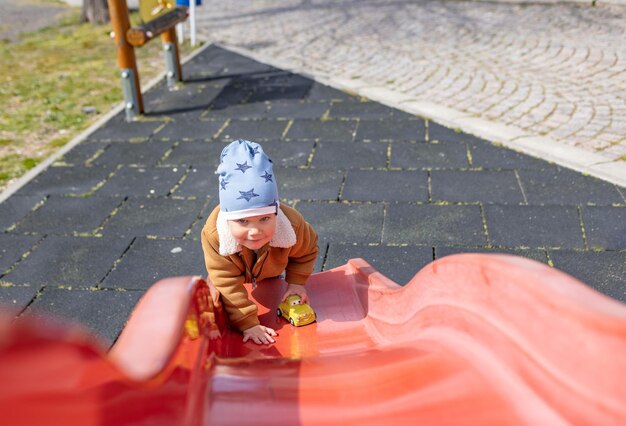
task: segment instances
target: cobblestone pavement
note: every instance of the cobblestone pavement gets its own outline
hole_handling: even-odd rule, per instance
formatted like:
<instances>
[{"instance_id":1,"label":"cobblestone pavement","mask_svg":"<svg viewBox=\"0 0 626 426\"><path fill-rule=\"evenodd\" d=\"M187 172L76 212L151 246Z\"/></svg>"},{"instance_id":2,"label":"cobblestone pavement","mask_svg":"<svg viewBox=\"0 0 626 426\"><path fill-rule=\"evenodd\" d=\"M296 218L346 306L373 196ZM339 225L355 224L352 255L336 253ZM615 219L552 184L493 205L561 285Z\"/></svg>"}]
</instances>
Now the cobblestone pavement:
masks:
<instances>
[{"instance_id":1,"label":"cobblestone pavement","mask_svg":"<svg viewBox=\"0 0 626 426\"><path fill-rule=\"evenodd\" d=\"M626 202L624 188L516 152L462 132L456 132L431 121L323 85L308 78L278 69L211 45L183 66L186 82L180 90L169 92L163 82L145 94L146 116L129 124L118 113L0 204L0 303L14 315L29 316L42 309L84 324L110 343L116 339L135 303L152 283L167 276L206 275L199 238L202 225L217 202L217 180L214 172L226 142L242 138L259 141L273 159L281 201L295 206L318 231L321 251L314 270L319 271L342 265L350 258L362 257L391 279L403 285L421 268L437 258L461 252L504 253L527 257L561 269L617 300L626 301Z\"/></svg>"},{"instance_id":2,"label":"cobblestone pavement","mask_svg":"<svg viewBox=\"0 0 626 426\"><path fill-rule=\"evenodd\" d=\"M394 95L409 108L412 100L433 106L416 111L463 130L488 129L483 135L529 152L622 184L626 181L626 5L552 4L507 4L455 1L284 0L280 1L229 2L206 0L198 10L198 28L202 37L240 50L312 75L332 84L367 94L366 88L386 88L386 99Z\"/></svg>"}]
</instances>

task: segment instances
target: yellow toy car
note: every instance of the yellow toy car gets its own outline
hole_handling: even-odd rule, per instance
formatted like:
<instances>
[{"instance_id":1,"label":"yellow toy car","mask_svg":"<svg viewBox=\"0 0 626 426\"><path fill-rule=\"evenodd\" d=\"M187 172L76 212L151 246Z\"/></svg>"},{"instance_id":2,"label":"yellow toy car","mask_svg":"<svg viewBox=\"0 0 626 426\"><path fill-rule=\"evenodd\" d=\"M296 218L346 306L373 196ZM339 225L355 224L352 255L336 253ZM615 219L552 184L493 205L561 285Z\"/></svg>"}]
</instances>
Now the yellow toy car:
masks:
<instances>
[{"instance_id":1,"label":"yellow toy car","mask_svg":"<svg viewBox=\"0 0 626 426\"><path fill-rule=\"evenodd\" d=\"M312 323L316 320L316 315L312 308L307 304L302 302L299 295L291 295L279 304L277 311L277 315L286 319L294 326L303 326Z\"/></svg>"}]
</instances>

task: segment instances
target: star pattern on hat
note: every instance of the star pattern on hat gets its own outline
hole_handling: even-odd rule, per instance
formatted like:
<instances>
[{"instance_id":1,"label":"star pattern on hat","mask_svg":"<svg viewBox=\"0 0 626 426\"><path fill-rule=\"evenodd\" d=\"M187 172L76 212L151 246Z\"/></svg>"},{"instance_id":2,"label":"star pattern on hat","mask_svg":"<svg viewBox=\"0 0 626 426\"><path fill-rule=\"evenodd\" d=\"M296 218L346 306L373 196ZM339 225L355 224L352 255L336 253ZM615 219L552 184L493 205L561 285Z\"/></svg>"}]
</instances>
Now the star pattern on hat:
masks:
<instances>
[{"instance_id":1,"label":"star pattern on hat","mask_svg":"<svg viewBox=\"0 0 626 426\"><path fill-rule=\"evenodd\" d=\"M220 182L220 186L222 190L225 190L227 185L228 184L230 183L224 179L223 178Z\"/></svg>"},{"instance_id":2,"label":"star pattern on hat","mask_svg":"<svg viewBox=\"0 0 626 426\"><path fill-rule=\"evenodd\" d=\"M250 152L253 158L256 154L260 154L259 150L259 146L257 146L253 148Z\"/></svg>"},{"instance_id":3,"label":"star pattern on hat","mask_svg":"<svg viewBox=\"0 0 626 426\"><path fill-rule=\"evenodd\" d=\"M245 161L245 162L241 164L236 162L237 166L235 169L235 170L239 170L243 172L241 173L245 173L247 169L253 168L247 164L247 161Z\"/></svg>"},{"instance_id":4,"label":"star pattern on hat","mask_svg":"<svg viewBox=\"0 0 626 426\"><path fill-rule=\"evenodd\" d=\"M274 176L271 174L267 172L269 171L265 171L265 174L260 176L261 177L265 179L265 183L269 182L273 182L272 177Z\"/></svg>"},{"instance_id":5,"label":"star pattern on hat","mask_svg":"<svg viewBox=\"0 0 626 426\"><path fill-rule=\"evenodd\" d=\"M246 191L240 191L238 192L242 195L236 199L245 199L248 203L252 198L260 196L259 195L254 193L254 188L250 189L252 190Z\"/></svg>"}]
</instances>

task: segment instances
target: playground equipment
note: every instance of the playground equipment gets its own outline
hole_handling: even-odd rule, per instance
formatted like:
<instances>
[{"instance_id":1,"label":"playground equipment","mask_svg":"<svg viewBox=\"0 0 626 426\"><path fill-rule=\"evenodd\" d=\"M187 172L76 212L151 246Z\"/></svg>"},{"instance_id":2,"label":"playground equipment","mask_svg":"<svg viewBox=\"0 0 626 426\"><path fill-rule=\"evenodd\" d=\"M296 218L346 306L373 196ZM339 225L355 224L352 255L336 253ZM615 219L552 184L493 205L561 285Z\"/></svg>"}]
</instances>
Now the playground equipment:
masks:
<instances>
[{"instance_id":1,"label":"playground equipment","mask_svg":"<svg viewBox=\"0 0 626 426\"><path fill-rule=\"evenodd\" d=\"M177 81L182 81L182 69L180 63L179 51L175 26L186 19L188 14L187 8L173 6L173 0L144 0L140 2L140 15L144 21L142 25L131 28L126 0L108 0L109 8L115 43L117 47L117 59L120 72L124 97L126 120L130 121L144 110L134 48L142 46L156 36L161 35L166 66L166 73L167 83L170 88L175 86Z\"/></svg>"},{"instance_id":2,"label":"playground equipment","mask_svg":"<svg viewBox=\"0 0 626 426\"><path fill-rule=\"evenodd\" d=\"M127 424L306 425L443 424L626 425L626 384L622 375L626 365L626 306L598 293L564 273L531 260L503 255L462 254L443 258L426 266L402 288L357 258L345 265L313 276L307 285L309 298L317 313L317 323L295 328L275 314L287 284L281 280L268 280L248 290L258 305L261 323L279 332L275 345L244 344L240 333L229 329L216 291L199 277L169 278L156 283L141 299L109 354L86 335L71 329L34 321L0 328L0 411L5 424L123 425Z\"/></svg>"}]
</instances>

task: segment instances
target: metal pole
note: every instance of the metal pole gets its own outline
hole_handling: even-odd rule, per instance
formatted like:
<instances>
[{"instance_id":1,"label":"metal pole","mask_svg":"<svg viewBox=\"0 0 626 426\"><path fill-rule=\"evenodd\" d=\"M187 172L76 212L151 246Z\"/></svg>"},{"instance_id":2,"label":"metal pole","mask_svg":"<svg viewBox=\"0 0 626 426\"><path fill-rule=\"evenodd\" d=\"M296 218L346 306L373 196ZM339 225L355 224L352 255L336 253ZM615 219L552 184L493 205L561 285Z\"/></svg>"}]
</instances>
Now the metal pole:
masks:
<instances>
[{"instance_id":1,"label":"metal pole","mask_svg":"<svg viewBox=\"0 0 626 426\"><path fill-rule=\"evenodd\" d=\"M114 35L114 40L117 47L117 60L122 82L122 86L124 94L126 117L127 121L131 121L135 116L144 112L143 102L140 88L140 84L135 55L133 46L128 43L126 39L126 34L130 25L126 0L108 0L110 16Z\"/></svg>"},{"instance_id":2,"label":"metal pole","mask_svg":"<svg viewBox=\"0 0 626 426\"><path fill-rule=\"evenodd\" d=\"M189 15L190 23L190 44L193 48L194 47L196 43L196 21L195 12L196 4L196 0L190 0L190 17Z\"/></svg>"},{"instance_id":3,"label":"metal pole","mask_svg":"<svg viewBox=\"0 0 626 426\"><path fill-rule=\"evenodd\" d=\"M175 87L177 81L182 81L182 70L180 62L176 31L175 28L172 27L161 34L164 51L167 72L166 74L168 87L171 89Z\"/></svg>"}]
</instances>

